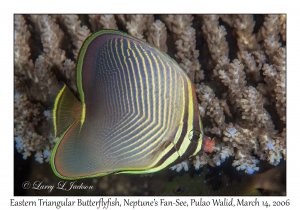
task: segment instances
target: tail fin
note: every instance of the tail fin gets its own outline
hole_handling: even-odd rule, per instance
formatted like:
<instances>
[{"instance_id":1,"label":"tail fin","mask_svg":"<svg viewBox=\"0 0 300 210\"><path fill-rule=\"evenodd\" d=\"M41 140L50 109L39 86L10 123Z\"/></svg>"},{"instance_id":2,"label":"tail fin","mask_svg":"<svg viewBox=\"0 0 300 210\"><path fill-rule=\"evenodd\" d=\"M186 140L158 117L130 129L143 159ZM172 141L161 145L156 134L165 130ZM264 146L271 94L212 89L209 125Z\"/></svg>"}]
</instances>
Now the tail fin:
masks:
<instances>
[{"instance_id":1,"label":"tail fin","mask_svg":"<svg viewBox=\"0 0 300 210\"><path fill-rule=\"evenodd\" d=\"M286 176L286 163L281 163L280 165L269 170L263 173L256 175L258 176L257 188L260 188L273 191L284 193L286 192L286 186L285 182Z\"/></svg>"},{"instance_id":2,"label":"tail fin","mask_svg":"<svg viewBox=\"0 0 300 210\"><path fill-rule=\"evenodd\" d=\"M81 120L83 114L84 116L84 109L83 111L84 107L83 104L79 101L77 99L74 95L66 85L65 84L56 97L54 107L53 114L54 128L55 136L57 137L61 135L64 131L77 121Z\"/></svg>"}]
</instances>

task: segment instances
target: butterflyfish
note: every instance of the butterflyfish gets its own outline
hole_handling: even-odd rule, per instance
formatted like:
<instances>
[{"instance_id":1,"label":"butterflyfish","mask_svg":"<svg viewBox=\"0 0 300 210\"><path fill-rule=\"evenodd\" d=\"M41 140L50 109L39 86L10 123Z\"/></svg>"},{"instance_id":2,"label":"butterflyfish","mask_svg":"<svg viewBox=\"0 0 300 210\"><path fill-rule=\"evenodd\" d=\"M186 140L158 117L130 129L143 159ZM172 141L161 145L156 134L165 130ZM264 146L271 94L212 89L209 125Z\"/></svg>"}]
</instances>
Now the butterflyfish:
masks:
<instances>
[{"instance_id":1,"label":"butterflyfish","mask_svg":"<svg viewBox=\"0 0 300 210\"><path fill-rule=\"evenodd\" d=\"M109 30L101 30L93 34L85 40L79 54L76 69L76 79L79 96L78 100L66 85L60 90L55 100L53 114L54 127L55 135L58 139L52 153L51 162L52 169L57 176L63 179L73 179L88 178L107 175L113 173L143 174L156 172L176 162L197 154L201 150L203 129L194 87L188 76L175 61L166 54L145 42L119 31Z\"/></svg>"}]
</instances>

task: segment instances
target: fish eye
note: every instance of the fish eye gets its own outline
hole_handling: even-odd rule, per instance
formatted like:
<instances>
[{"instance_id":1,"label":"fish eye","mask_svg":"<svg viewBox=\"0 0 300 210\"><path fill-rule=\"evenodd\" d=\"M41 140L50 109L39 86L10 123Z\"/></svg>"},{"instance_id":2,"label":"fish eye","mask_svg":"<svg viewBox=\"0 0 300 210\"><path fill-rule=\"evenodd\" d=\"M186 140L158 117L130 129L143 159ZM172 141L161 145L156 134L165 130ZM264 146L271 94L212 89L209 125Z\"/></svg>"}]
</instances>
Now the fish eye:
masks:
<instances>
[{"instance_id":1,"label":"fish eye","mask_svg":"<svg viewBox=\"0 0 300 210\"><path fill-rule=\"evenodd\" d=\"M184 192L184 187L183 186L179 186L177 187L172 191L176 194L180 194Z\"/></svg>"},{"instance_id":2,"label":"fish eye","mask_svg":"<svg viewBox=\"0 0 300 210\"><path fill-rule=\"evenodd\" d=\"M194 142L199 141L200 136L201 132L198 130L191 130L189 133L189 140L192 141L196 141Z\"/></svg>"}]
</instances>

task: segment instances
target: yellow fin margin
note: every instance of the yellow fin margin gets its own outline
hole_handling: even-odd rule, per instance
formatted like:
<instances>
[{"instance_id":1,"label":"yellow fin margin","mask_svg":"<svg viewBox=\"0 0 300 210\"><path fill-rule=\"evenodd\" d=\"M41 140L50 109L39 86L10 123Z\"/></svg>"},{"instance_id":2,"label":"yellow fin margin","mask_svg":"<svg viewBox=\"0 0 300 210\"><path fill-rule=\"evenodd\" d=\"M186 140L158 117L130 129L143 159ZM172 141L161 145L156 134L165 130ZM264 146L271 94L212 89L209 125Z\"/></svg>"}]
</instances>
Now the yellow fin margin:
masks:
<instances>
[{"instance_id":1,"label":"yellow fin margin","mask_svg":"<svg viewBox=\"0 0 300 210\"><path fill-rule=\"evenodd\" d=\"M54 127L55 137L58 137L68 129L70 125L74 124L77 120L80 120L82 126L85 116L85 106L79 101L77 99L74 95L66 85L65 84L58 94L55 100L54 108L53 113L53 117Z\"/></svg>"}]
</instances>

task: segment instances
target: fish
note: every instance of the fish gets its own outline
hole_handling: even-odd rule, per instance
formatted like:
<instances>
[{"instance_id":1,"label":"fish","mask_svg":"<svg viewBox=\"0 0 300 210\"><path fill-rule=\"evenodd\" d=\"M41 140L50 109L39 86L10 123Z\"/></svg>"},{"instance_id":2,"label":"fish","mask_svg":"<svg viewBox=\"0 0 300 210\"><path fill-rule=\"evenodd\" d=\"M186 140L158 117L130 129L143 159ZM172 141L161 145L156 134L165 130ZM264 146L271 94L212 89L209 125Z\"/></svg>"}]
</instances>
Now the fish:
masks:
<instances>
[{"instance_id":1,"label":"fish","mask_svg":"<svg viewBox=\"0 0 300 210\"><path fill-rule=\"evenodd\" d=\"M250 175L240 171L236 171L236 169L230 165L232 161L227 161L218 167L211 167L206 165L198 171L191 171L169 176L163 189L161 195L170 196L189 196L193 195L212 196L257 196L262 195L262 189L275 192L281 195L285 195L286 189L285 178L286 180L286 164L282 163L278 166L272 168L263 172Z\"/></svg>"},{"instance_id":2,"label":"fish","mask_svg":"<svg viewBox=\"0 0 300 210\"><path fill-rule=\"evenodd\" d=\"M52 153L50 162L54 174L60 178L70 180L103 176L107 175L124 173L131 174L141 174L154 173L163 169L178 160L183 160L195 155L202 149L203 127L198 107L198 103L194 87L188 76L174 60L166 54L145 42L120 31L110 30L103 30L96 32L86 39L79 53L76 68L76 79L79 95L78 99L65 84L55 98L53 114L54 135L58 138Z\"/></svg>"}]
</instances>

